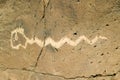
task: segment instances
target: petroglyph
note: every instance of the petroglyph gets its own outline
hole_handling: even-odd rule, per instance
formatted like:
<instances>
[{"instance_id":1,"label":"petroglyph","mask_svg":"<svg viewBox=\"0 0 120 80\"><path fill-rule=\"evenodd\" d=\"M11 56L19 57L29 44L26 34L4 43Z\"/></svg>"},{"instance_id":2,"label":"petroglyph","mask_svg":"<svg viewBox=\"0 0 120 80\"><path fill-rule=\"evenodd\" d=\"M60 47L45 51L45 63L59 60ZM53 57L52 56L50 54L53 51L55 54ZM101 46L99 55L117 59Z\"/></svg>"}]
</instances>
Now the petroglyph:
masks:
<instances>
[{"instance_id":1,"label":"petroglyph","mask_svg":"<svg viewBox=\"0 0 120 80\"><path fill-rule=\"evenodd\" d=\"M44 41L41 40L36 37L35 38L31 38L31 39L26 36L24 32L24 29L22 28L17 28L11 32L11 37L10 41L11 43L11 47L14 49L20 49L18 48L23 47L25 50L28 44L32 44L31 45L35 43L36 44L41 47L46 46L50 44L52 46L56 48L59 48L66 43L72 46L77 46L80 42L84 40L85 42L91 45L95 43L100 39L106 40L107 38L103 36L97 36L91 40L90 40L84 35L80 36L79 38L74 41L73 41L69 38L65 36L66 37L61 38L59 41L55 41L50 37L49 37L45 40L45 44L44 45ZM25 39L26 41L24 45L23 44L19 44L15 46L14 47L13 43L18 40L18 33L22 35Z\"/></svg>"}]
</instances>

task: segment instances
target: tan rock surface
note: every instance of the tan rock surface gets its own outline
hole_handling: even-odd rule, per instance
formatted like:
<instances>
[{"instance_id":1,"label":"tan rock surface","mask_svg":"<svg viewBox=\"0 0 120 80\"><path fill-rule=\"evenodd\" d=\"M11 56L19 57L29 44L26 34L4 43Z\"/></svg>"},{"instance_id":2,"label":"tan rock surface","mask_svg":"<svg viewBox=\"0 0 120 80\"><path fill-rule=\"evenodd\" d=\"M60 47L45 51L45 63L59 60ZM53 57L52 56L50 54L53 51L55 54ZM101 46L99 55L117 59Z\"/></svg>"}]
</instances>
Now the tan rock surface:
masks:
<instances>
[{"instance_id":1,"label":"tan rock surface","mask_svg":"<svg viewBox=\"0 0 120 80\"><path fill-rule=\"evenodd\" d=\"M120 78L120 0L0 0L0 80L119 80ZM56 42L58 42L65 37L68 37L71 41L75 41L83 34L87 39L92 40L97 36L103 36L107 38L107 39L98 38L93 45L89 44L89 41L83 40L75 46L71 46L72 42L67 44L67 42L60 47L59 48L55 47L55 43L51 45L50 44L46 45L46 44L51 41L47 39L50 38ZM23 29L25 37L20 33L15 34L11 38L11 32L19 28ZM19 49L16 49L11 46L11 39L15 47L20 44L23 46L19 46ZM27 47L23 47L26 43L28 41ZM37 43L42 41L41 45ZM61 45L62 43L58 44Z\"/></svg>"}]
</instances>

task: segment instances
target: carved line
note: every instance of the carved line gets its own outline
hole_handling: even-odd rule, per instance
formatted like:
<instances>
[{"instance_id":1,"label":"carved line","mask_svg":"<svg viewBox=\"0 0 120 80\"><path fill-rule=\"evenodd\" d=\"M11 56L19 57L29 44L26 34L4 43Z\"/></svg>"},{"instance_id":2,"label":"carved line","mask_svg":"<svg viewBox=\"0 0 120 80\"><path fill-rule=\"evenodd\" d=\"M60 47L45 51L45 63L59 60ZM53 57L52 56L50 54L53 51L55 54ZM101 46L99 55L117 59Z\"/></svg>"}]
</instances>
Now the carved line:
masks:
<instances>
[{"instance_id":1,"label":"carved line","mask_svg":"<svg viewBox=\"0 0 120 80\"><path fill-rule=\"evenodd\" d=\"M29 39L24 33L24 29L22 28L18 28L14 30L11 32L11 37L10 41L11 43L11 47L14 49L20 49L18 48L22 47L26 49L27 45L29 44L33 45L32 44L36 43L38 46L43 47L43 46L44 42L36 37L34 38ZM86 37L83 35L81 36L77 39L78 40L73 41L67 37L64 37L62 38L58 41L54 41L52 38L48 37L45 41L45 45L44 46L46 46L50 44L52 44L50 45L56 48L59 48L66 43L72 46L77 46L80 42L84 40L85 42L91 45L98 41L98 39L102 39L106 40L108 38L101 36L97 36L91 40L90 40ZM20 33L26 40L25 45L19 44L16 46L13 45L13 41L19 40L18 39L18 34L16 33ZM13 38L14 35L14 40Z\"/></svg>"}]
</instances>

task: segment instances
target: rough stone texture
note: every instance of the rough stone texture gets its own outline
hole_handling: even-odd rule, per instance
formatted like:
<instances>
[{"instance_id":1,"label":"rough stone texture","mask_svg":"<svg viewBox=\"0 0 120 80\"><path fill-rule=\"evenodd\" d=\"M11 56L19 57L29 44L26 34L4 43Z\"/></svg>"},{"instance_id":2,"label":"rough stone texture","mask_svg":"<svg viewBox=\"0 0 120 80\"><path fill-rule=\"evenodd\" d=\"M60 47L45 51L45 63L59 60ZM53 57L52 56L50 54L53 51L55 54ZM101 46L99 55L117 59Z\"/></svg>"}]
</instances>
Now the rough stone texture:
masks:
<instances>
[{"instance_id":1,"label":"rough stone texture","mask_svg":"<svg viewBox=\"0 0 120 80\"><path fill-rule=\"evenodd\" d=\"M119 80L120 78L120 0L0 0L0 80ZM91 45L88 44L84 41L80 42L77 46L74 47L67 44L65 44L61 47L57 49L50 45L45 46L40 48L37 44L28 45L26 49L21 47L17 50L12 48L10 45L11 32L15 29L20 27L25 30L25 35L29 38L36 37L45 42L45 40L49 37L56 41L58 41L65 36L69 37L73 41L77 39L79 36L84 35L89 39L93 39L97 34L97 36L101 35L108 38L107 40L103 40L99 39L95 44ZM17 45L20 43L24 45L25 41L24 37L19 33L19 40L13 45Z\"/></svg>"}]
</instances>

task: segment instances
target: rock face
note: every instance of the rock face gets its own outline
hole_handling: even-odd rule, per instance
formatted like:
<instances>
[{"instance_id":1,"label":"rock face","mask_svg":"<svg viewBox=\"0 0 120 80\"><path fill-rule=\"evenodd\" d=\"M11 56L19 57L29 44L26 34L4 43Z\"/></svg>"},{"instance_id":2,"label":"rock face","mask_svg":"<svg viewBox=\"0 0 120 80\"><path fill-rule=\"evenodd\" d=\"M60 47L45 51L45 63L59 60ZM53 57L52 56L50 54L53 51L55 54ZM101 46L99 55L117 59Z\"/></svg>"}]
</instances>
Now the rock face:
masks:
<instances>
[{"instance_id":1,"label":"rock face","mask_svg":"<svg viewBox=\"0 0 120 80\"><path fill-rule=\"evenodd\" d=\"M0 80L119 80L120 78L120 0L0 0Z\"/></svg>"}]
</instances>

